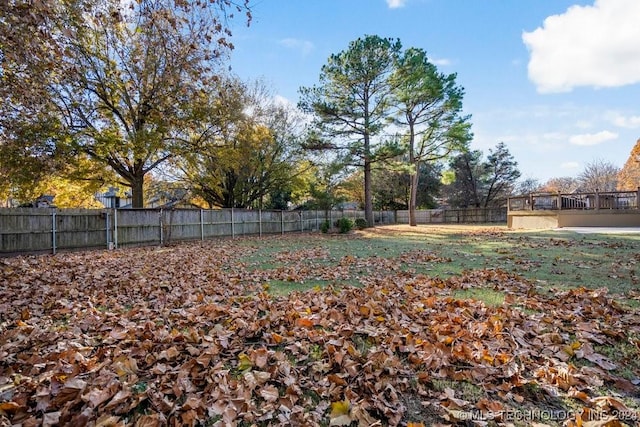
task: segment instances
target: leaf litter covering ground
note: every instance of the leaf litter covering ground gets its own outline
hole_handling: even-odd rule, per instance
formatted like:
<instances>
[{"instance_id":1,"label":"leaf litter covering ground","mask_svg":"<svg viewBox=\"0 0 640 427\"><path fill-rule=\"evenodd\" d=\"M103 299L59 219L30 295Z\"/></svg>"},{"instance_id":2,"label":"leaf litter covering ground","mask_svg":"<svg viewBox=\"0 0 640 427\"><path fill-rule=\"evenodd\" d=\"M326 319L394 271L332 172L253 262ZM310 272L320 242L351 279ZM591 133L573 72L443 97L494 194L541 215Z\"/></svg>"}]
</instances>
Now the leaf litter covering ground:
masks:
<instances>
[{"instance_id":1,"label":"leaf litter covering ground","mask_svg":"<svg viewBox=\"0 0 640 427\"><path fill-rule=\"evenodd\" d=\"M148 426L165 425L538 425L600 426L636 425L638 400L637 371L630 380L615 375L619 367L595 348L622 344L637 350L639 345L640 319L608 296L606 290L577 289L550 296L518 276L498 270L480 270L443 280L401 271L404 264L448 262L424 250L411 251L394 258L345 256L336 264L309 266L308 259L328 257L319 237L301 235L277 239L318 239L317 249L276 254L288 267L253 271L237 259L256 249L229 241L104 252L79 253L0 259L0 425ZM334 280L336 284L359 273L363 288L331 286L275 298L266 291L269 280ZM453 299L454 290L487 287L506 293L505 303L494 308L470 299ZM465 384L481 393L465 393Z\"/></svg>"}]
</instances>

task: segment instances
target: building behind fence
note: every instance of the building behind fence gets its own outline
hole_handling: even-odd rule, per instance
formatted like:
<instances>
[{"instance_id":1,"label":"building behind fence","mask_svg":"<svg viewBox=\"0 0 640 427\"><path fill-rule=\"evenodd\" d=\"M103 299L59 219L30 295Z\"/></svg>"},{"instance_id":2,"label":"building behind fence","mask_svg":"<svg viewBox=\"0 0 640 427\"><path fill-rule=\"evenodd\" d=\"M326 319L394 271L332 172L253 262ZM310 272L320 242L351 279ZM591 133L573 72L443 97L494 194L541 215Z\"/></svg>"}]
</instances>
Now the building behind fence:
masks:
<instances>
[{"instance_id":1,"label":"building behind fence","mask_svg":"<svg viewBox=\"0 0 640 427\"><path fill-rule=\"evenodd\" d=\"M99 248L111 248L147 245L161 245L180 241L213 239L212 238L314 231L319 230L322 223L328 220L331 224L343 217L354 219L366 217L362 210L300 211L274 211L229 209L211 210L187 209L100 209L65 209L5 208L0 210L0 254L8 254L36 252L48 252L55 253L60 250ZM457 223L506 222L506 209L472 209L468 210L439 210L417 211L418 223ZM374 211L375 224L408 223L408 211Z\"/></svg>"}]
</instances>

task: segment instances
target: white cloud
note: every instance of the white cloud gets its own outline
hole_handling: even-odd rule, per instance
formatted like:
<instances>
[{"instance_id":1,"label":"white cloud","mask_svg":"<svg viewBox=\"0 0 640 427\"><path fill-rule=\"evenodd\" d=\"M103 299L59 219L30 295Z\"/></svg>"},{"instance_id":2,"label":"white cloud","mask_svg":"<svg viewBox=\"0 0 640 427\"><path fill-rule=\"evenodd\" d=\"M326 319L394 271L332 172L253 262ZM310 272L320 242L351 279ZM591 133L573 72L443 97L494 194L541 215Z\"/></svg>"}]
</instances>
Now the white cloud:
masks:
<instances>
[{"instance_id":1,"label":"white cloud","mask_svg":"<svg viewBox=\"0 0 640 427\"><path fill-rule=\"evenodd\" d=\"M529 77L540 93L567 92L578 86L605 87L617 87L640 82L640 26L637 21L640 14L640 0L595 0L594 6L571 6L564 14L548 16L542 26L531 32L523 32L522 38L530 52L528 68Z\"/></svg>"},{"instance_id":2,"label":"white cloud","mask_svg":"<svg viewBox=\"0 0 640 427\"><path fill-rule=\"evenodd\" d=\"M452 62L450 59L444 58L435 58L429 57L428 60L433 64L437 66L448 66L452 64Z\"/></svg>"},{"instance_id":3,"label":"white cloud","mask_svg":"<svg viewBox=\"0 0 640 427\"><path fill-rule=\"evenodd\" d=\"M315 48L312 42L305 40L298 39L292 38L286 38L279 41L279 45L280 44L288 48L298 50L304 55L308 54Z\"/></svg>"},{"instance_id":4,"label":"white cloud","mask_svg":"<svg viewBox=\"0 0 640 427\"><path fill-rule=\"evenodd\" d=\"M275 105L285 107L291 107L292 109L296 105L287 98L281 95L276 95L273 97L273 101Z\"/></svg>"},{"instance_id":5,"label":"white cloud","mask_svg":"<svg viewBox=\"0 0 640 427\"><path fill-rule=\"evenodd\" d=\"M569 138L569 142L572 144L582 146L592 146L600 144L604 142L612 140L618 138L618 134L607 130L596 133L588 134L584 134L574 135Z\"/></svg>"},{"instance_id":6,"label":"white cloud","mask_svg":"<svg viewBox=\"0 0 640 427\"><path fill-rule=\"evenodd\" d=\"M592 122L588 120L580 119L575 124L576 127L580 129L588 129L593 127L593 126Z\"/></svg>"},{"instance_id":7,"label":"white cloud","mask_svg":"<svg viewBox=\"0 0 640 427\"><path fill-rule=\"evenodd\" d=\"M566 137L563 133L559 132L547 132L542 135L542 136L543 141L561 141L565 139Z\"/></svg>"},{"instance_id":8,"label":"white cloud","mask_svg":"<svg viewBox=\"0 0 640 427\"><path fill-rule=\"evenodd\" d=\"M640 128L640 116L629 116L615 115L612 119L612 123L617 126L628 129L633 129Z\"/></svg>"},{"instance_id":9,"label":"white cloud","mask_svg":"<svg viewBox=\"0 0 640 427\"><path fill-rule=\"evenodd\" d=\"M570 161L566 162L564 162L559 166L563 169L567 169L571 170L572 169L576 169L580 166L578 162Z\"/></svg>"},{"instance_id":10,"label":"white cloud","mask_svg":"<svg viewBox=\"0 0 640 427\"><path fill-rule=\"evenodd\" d=\"M386 0L388 7L392 9L404 7L406 3L406 0Z\"/></svg>"}]
</instances>

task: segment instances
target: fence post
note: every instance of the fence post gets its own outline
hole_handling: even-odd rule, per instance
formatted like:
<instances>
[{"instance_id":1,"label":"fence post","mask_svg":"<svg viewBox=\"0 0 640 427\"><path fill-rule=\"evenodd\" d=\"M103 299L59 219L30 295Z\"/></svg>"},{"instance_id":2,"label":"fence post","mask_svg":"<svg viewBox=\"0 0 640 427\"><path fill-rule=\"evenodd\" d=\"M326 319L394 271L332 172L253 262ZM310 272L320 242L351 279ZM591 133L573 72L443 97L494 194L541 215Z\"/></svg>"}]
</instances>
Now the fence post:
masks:
<instances>
[{"instance_id":1,"label":"fence post","mask_svg":"<svg viewBox=\"0 0 640 427\"><path fill-rule=\"evenodd\" d=\"M304 227L303 216L303 212L301 209L299 213L300 215L301 231L302 232L304 232Z\"/></svg>"},{"instance_id":2,"label":"fence post","mask_svg":"<svg viewBox=\"0 0 640 427\"><path fill-rule=\"evenodd\" d=\"M595 194L595 205L596 203L595 209L598 210L600 209L600 200L599 191L596 187Z\"/></svg>"},{"instance_id":3,"label":"fence post","mask_svg":"<svg viewBox=\"0 0 640 427\"><path fill-rule=\"evenodd\" d=\"M109 251L111 249L110 242L110 237L109 233L110 229L109 212L107 209L105 212L106 227L105 225L106 237L106 246Z\"/></svg>"},{"instance_id":4,"label":"fence post","mask_svg":"<svg viewBox=\"0 0 640 427\"><path fill-rule=\"evenodd\" d=\"M117 208L114 208L114 245L115 249L118 249L118 231L117 212Z\"/></svg>"},{"instance_id":5,"label":"fence post","mask_svg":"<svg viewBox=\"0 0 640 427\"><path fill-rule=\"evenodd\" d=\"M636 209L640 209L640 185L637 190L636 199Z\"/></svg>"},{"instance_id":6,"label":"fence post","mask_svg":"<svg viewBox=\"0 0 640 427\"><path fill-rule=\"evenodd\" d=\"M160 231L159 235L160 239L160 244L162 247L163 243L163 212L162 207L159 212L159 221Z\"/></svg>"},{"instance_id":7,"label":"fence post","mask_svg":"<svg viewBox=\"0 0 640 427\"><path fill-rule=\"evenodd\" d=\"M235 231L234 214L234 210L235 209L231 208L231 226L232 238L235 238Z\"/></svg>"},{"instance_id":8,"label":"fence post","mask_svg":"<svg viewBox=\"0 0 640 427\"><path fill-rule=\"evenodd\" d=\"M201 241L205 240L204 239L204 226L203 213L203 209L200 209L200 223Z\"/></svg>"},{"instance_id":9,"label":"fence post","mask_svg":"<svg viewBox=\"0 0 640 427\"><path fill-rule=\"evenodd\" d=\"M281 234L284 235L284 210L281 210Z\"/></svg>"},{"instance_id":10,"label":"fence post","mask_svg":"<svg viewBox=\"0 0 640 427\"><path fill-rule=\"evenodd\" d=\"M52 252L55 256L56 252L56 212L54 209L52 212Z\"/></svg>"},{"instance_id":11,"label":"fence post","mask_svg":"<svg viewBox=\"0 0 640 427\"><path fill-rule=\"evenodd\" d=\"M259 237L262 237L263 232L262 225L262 211L260 208L258 213L259 215L258 219L259 225Z\"/></svg>"},{"instance_id":12,"label":"fence post","mask_svg":"<svg viewBox=\"0 0 640 427\"><path fill-rule=\"evenodd\" d=\"M316 228L315 226L316 231L319 230L319 219L318 210L316 210L315 212ZM639 195L640 193L640 187L639 189Z\"/></svg>"}]
</instances>

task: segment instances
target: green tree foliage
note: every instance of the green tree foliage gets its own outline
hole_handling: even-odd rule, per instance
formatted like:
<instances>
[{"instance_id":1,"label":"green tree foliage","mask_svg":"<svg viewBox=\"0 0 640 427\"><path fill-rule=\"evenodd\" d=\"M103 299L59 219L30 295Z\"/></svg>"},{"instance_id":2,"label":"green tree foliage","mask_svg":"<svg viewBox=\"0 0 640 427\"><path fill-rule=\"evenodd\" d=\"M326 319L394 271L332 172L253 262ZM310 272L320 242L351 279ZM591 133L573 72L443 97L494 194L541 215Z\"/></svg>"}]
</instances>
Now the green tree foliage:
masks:
<instances>
[{"instance_id":1,"label":"green tree foliage","mask_svg":"<svg viewBox=\"0 0 640 427\"><path fill-rule=\"evenodd\" d=\"M324 210L328 219L328 211L347 200L342 187L345 177L346 169L344 165L338 162L324 162L314 167L315 171L315 179L309 182L309 190L310 198L305 205L306 208L313 209Z\"/></svg>"},{"instance_id":2,"label":"green tree foliage","mask_svg":"<svg viewBox=\"0 0 640 427\"><path fill-rule=\"evenodd\" d=\"M517 163L512 155L504 143L500 142L494 149L490 149L485 166L487 170L484 181L485 192L484 201L484 207L497 204L502 204L509 195L511 195L517 181L521 175L520 171L517 168Z\"/></svg>"},{"instance_id":3,"label":"green tree foliage","mask_svg":"<svg viewBox=\"0 0 640 427\"><path fill-rule=\"evenodd\" d=\"M0 127L0 188L3 194L3 198L13 198L25 202L39 196L37 184L64 167L63 157L64 153L60 153L60 147L55 143L55 139L61 137L57 134L62 130L53 122L49 122L43 118L36 126L21 120L16 122L12 128Z\"/></svg>"},{"instance_id":4,"label":"green tree foliage","mask_svg":"<svg viewBox=\"0 0 640 427\"><path fill-rule=\"evenodd\" d=\"M61 156L68 159L83 153L112 169L123 183L132 189L134 207L142 207L145 175L185 148L184 135L193 133L185 129L194 122L187 115L189 103L201 93L216 87L215 70L223 53L232 47L226 19L231 16L230 11L248 11L248 3L239 6L225 0L202 1L143 0L128 2L117 0L72 0L63 2L39 1L33 10L28 10L32 2L14 0L0 9L0 47L3 53L0 117L5 144L16 149L35 143L25 139L15 130L25 126L40 130L43 121L58 129L47 139L34 142L56 148L46 151L45 160ZM17 40L26 34L37 34L28 44L29 50Z\"/></svg>"},{"instance_id":5,"label":"green tree foliage","mask_svg":"<svg viewBox=\"0 0 640 427\"><path fill-rule=\"evenodd\" d=\"M383 146L383 141L380 137L389 115L391 87L389 79L401 48L400 41L369 35L351 42L346 50L330 56L326 64L322 67L318 86L300 89L301 97L299 107L305 112L315 114L314 126L315 132L307 145L312 148L337 150L344 157L345 162L363 168L364 180L365 216L370 227L374 225L372 197L372 164L394 152L390 149L378 149Z\"/></svg>"},{"instance_id":6,"label":"green tree foliage","mask_svg":"<svg viewBox=\"0 0 640 427\"><path fill-rule=\"evenodd\" d=\"M0 128L0 198L6 201L11 200L18 203L27 203L44 194L55 196L55 204L59 207L92 207L97 206L93 197L95 192L106 184L115 182L116 178L113 173L104 166L91 161L86 154L78 153L71 156L69 152L69 146L63 136L65 131L54 121L48 121L43 119L30 123L24 120L9 128Z\"/></svg>"},{"instance_id":7,"label":"green tree foliage","mask_svg":"<svg viewBox=\"0 0 640 427\"><path fill-rule=\"evenodd\" d=\"M378 210L394 210L398 209L405 210L409 209L411 190L411 174L405 170L401 170L396 171L392 170L376 170L374 173L374 208ZM418 172L419 176L416 197L416 207L419 209L432 209L437 207L436 199L442 187L441 176L442 166L438 163L422 163L418 165Z\"/></svg>"},{"instance_id":8,"label":"green tree foliage","mask_svg":"<svg viewBox=\"0 0 640 427\"><path fill-rule=\"evenodd\" d=\"M484 176L486 169L482 163L482 152L479 150L473 150L458 155L451 159L449 166L451 174L447 173L445 175L447 187L445 189L449 203L455 207L480 207L482 204L482 177Z\"/></svg>"},{"instance_id":9,"label":"green tree foliage","mask_svg":"<svg viewBox=\"0 0 640 427\"><path fill-rule=\"evenodd\" d=\"M511 193L520 175L516 162L504 143L500 142L494 149L490 149L487 160L483 161L482 152L478 150L468 152L458 155L450 161L450 168L454 173L454 180L447 187L449 203L457 207L480 207L501 206Z\"/></svg>"},{"instance_id":10,"label":"green tree foliage","mask_svg":"<svg viewBox=\"0 0 640 427\"><path fill-rule=\"evenodd\" d=\"M408 163L410 167L409 217L411 226L416 226L415 210L418 205L418 193L420 176L419 169L422 164L431 163L448 156L452 151L464 151L472 137L470 130L469 116L461 116L464 90L456 84L456 75L439 73L436 66L429 62L426 52L421 49L409 48L400 57L392 78L396 113L394 122L406 130L406 137L408 141Z\"/></svg>"},{"instance_id":11,"label":"green tree foliage","mask_svg":"<svg viewBox=\"0 0 640 427\"><path fill-rule=\"evenodd\" d=\"M263 84L259 82L252 87L232 77L223 84L218 92L198 106L200 134L190 150L174 163L182 172L185 183L197 195L203 198L210 206L247 208L264 206L282 208L288 201L287 193L293 193L296 178L301 173L298 129L300 128L298 116L290 108L275 103Z\"/></svg>"}]
</instances>

